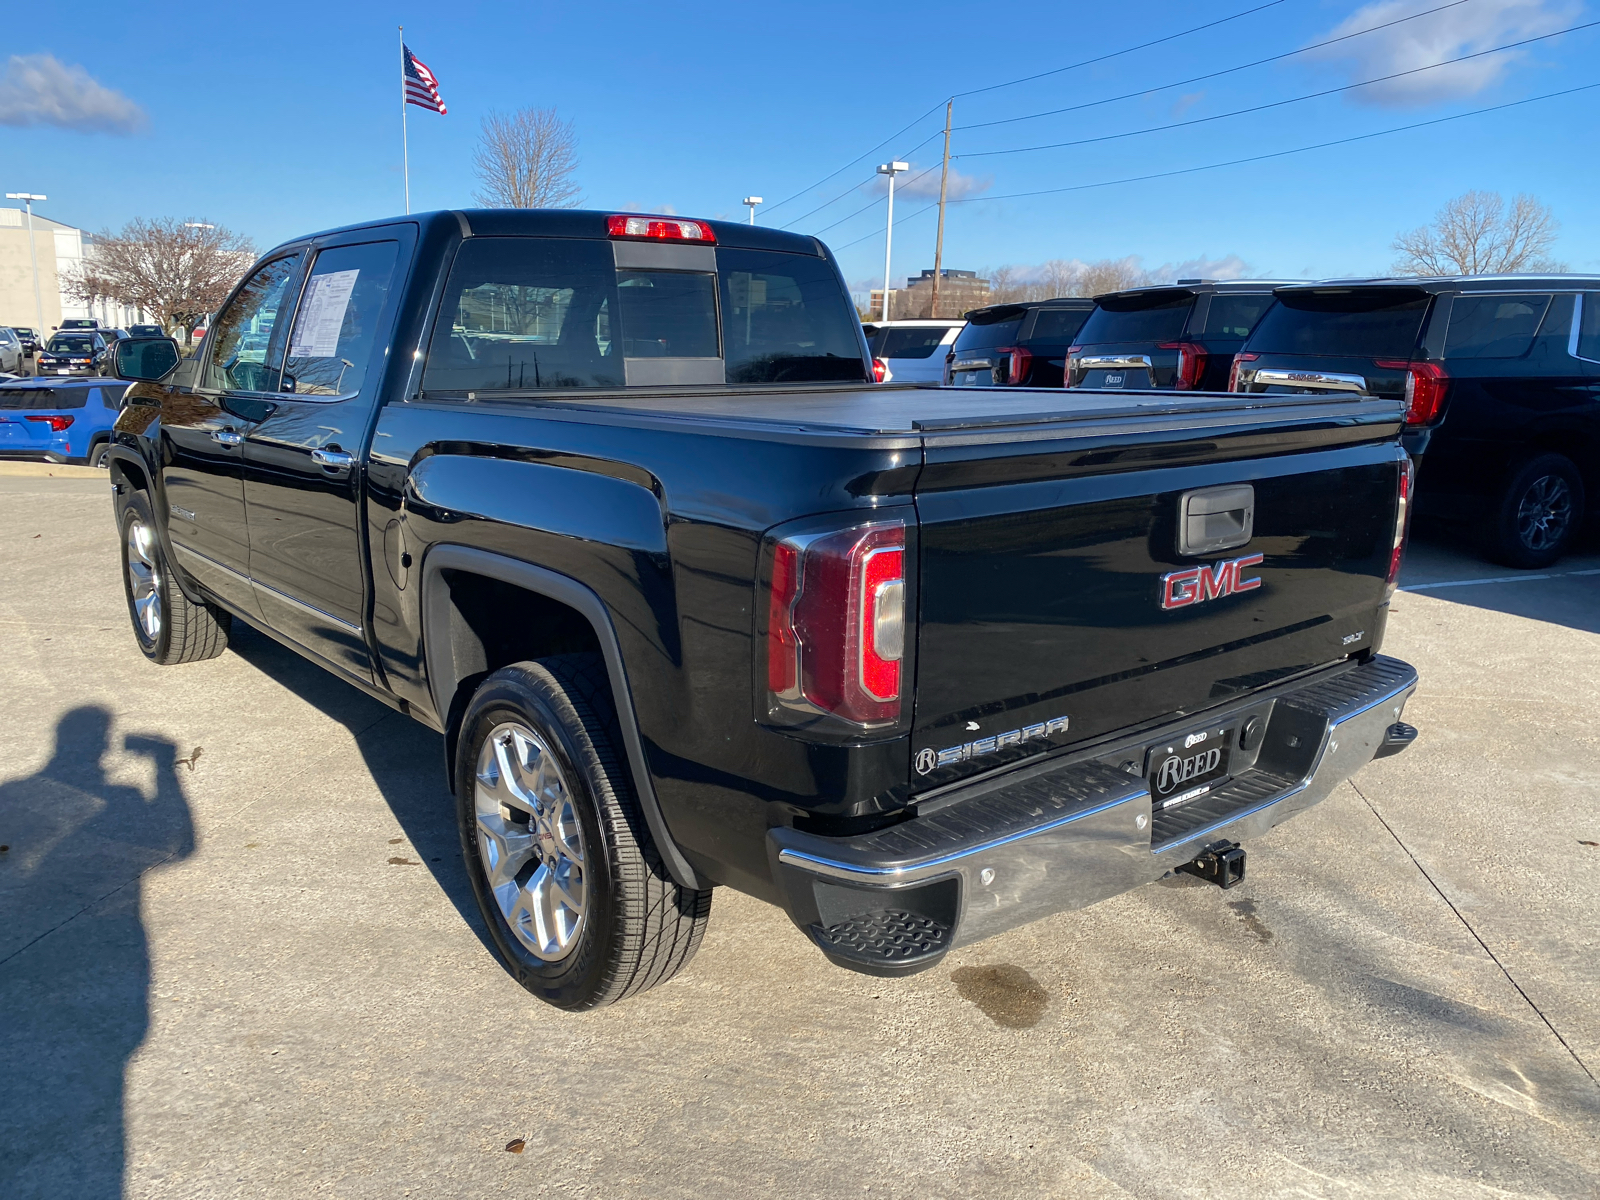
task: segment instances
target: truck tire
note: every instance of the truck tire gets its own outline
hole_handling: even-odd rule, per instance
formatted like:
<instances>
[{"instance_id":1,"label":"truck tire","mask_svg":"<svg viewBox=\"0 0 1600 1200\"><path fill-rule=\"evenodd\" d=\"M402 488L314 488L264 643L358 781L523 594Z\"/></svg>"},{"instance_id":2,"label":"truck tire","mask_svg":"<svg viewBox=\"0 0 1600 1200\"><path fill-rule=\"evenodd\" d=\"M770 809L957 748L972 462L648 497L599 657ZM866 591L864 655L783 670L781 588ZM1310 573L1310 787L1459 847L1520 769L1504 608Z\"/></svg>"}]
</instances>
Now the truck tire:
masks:
<instances>
[{"instance_id":1,"label":"truck tire","mask_svg":"<svg viewBox=\"0 0 1600 1200\"><path fill-rule=\"evenodd\" d=\"M458 741L455 778L460 835L469 879L495 944L513 977L537 997L566 1010L588 1009L613 1003L671 979L695 955L709 919L711 892L683 888L671 879L649 834L621 751L622 741L603 660L598 654L570 654L507 666L486 677L467 707Z\"/></svg>"},{"instance_id":2,"label":"truck tire","mask_svg":"<svg viewBox=\"0 0 1600 1200\"><path fill-rule=\"evenodd\" d=\"M1486 530L1489 554L1495 559L1513 567L1531 569L1547 567L1566 553L1581 523L1585 501L1582 477L1575 464L1562 454L1543 452L1512 468Z\"/></svg>"},{"instance_id":3,"label":"truck tire","mask_svg":"<svg viewBox=\"0 0 1600 1200\"><path fill-rule=\"evenodd\" d=\"M176 584L164 556L146 493L132 490L120 510L121 552L125 594L138 645L148 659L163 666L215 658L227 649L232 616L219 608L190 601Z\"/></svg>"}]
</instances>

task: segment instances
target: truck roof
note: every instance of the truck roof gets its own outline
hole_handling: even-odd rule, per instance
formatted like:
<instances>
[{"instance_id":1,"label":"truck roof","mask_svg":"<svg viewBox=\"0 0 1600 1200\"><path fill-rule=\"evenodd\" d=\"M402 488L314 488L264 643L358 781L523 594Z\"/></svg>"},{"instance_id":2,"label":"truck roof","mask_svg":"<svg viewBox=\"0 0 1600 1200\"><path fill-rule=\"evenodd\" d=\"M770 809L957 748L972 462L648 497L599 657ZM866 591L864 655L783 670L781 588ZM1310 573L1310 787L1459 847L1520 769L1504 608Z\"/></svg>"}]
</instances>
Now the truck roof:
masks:
<instances>
[{"instance_id":1,"label":"truck roof","mask_svg":"<svg viewBox=\"0 0 1600 1200\"><path fill-rule=\"evenodd\" d=\"M463 236L506 236L587 238L604 239L608 237L607 219L612 215L649 216L661 214L636 213L614 210L540 209L462 209L398 215L325 230L292 239L286 245L324 236L411 222L425 229L438 224L458 228ZM743 222L673 217L699 221L713 229L717 245L740 249L762 249L825 256L824 244L816 238Z\"/></svg>"}]
</instances>

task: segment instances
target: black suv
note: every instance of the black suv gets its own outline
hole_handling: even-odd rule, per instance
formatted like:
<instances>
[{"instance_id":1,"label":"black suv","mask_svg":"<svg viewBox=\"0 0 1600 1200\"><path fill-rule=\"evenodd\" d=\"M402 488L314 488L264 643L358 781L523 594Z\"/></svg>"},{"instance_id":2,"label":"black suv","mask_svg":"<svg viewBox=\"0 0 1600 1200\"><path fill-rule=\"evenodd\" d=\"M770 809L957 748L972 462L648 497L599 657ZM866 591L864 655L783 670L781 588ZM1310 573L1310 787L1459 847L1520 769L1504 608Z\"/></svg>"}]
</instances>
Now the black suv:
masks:
<instances>
[{"instance_id":1,"label":"black suv","mask_svg":"<svg viewBox=\"0 0 1600 1200\"><path fill-rule=\"evenodd\" d=\"M1276 289L1276 299L1236 358L1231 388L1242 392L1345 392L1404 398L1408 405L1406 446L1418 463L1417 512L1475 524L1491 557L1520 568L1544 567L1565 553L1584 516L1585 500L1600 485L1600 276L1510 275L1339 281Z\"/></svg>"},{"instance_id":2,"label":"black suv","mask_svg":"<svg viewBox=\"0 0 1600 1200\"><path fill-rule=\"evenodd\" d=\"M1225 391L1232 357L1272 301L1275 281L1239 281L1179 280L1175 285L1139 288L1101 295L1070 351L1066 387Z\"/></svg>"},{"instance_id":3,"label":"black suv","mask_svg":"<svg viewBox=\"0 0 1600 1200\"><path fill-rule=\"evenodd\" d=\"M1066 356L1072 341L1094 307L1094 301L1086 298L1061 298L1036 302L992 305L965 313L967 324L956 339L947 362L946 383L964 386L1009 386L1058 387L1062 385Z\"/></svg>"}]
</instances>

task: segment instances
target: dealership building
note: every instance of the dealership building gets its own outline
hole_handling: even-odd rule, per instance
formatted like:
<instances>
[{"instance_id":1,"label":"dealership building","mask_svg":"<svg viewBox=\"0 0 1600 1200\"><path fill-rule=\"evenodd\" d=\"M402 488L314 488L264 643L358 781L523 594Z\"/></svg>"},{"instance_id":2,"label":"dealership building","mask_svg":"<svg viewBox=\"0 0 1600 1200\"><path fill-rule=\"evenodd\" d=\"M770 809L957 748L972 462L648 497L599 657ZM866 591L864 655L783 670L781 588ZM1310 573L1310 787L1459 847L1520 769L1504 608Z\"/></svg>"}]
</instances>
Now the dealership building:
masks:
<instances>
[{"instance_id":1,"label":"dealership building","mask_svg":"<svg viewBox=\"0 0 1600 1200\"><path fill-rule=\"evenodd\" d=\"M38 330L46 335L68 318L98 318L105 326L122 327L141 321L139 311L101 300L90 306L68 297L62 290L62 278L94 250L93 234L41 216L36 210L32 217L31 250L27 215L21 208L0 208L0 326L20 325ZM34 261L38 272L37 303L34 282Z\"/></svg>"}]
</instances>

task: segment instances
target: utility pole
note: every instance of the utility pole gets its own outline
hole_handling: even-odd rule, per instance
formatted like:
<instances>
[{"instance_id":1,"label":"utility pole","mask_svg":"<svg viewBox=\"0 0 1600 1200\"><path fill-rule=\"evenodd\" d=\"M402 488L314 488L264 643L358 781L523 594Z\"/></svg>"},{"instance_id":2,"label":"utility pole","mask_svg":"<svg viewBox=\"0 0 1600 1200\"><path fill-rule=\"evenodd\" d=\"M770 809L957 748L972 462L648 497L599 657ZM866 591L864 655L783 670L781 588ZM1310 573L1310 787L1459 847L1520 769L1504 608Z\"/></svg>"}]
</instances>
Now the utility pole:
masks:
<instances>
[{"instance_id":1,"label":"utility pole","mask_svg":"<svg viewBox=\"0 0 1600 1200\"><path fill-rule=\"evenodd\" d=\"M947 114L944 137L943 164L941 178L934 272L930 310L930 317L938 317L939 298L942 270L942 246L944 229L950 147L951 122L953 111L953 97L947 103Z\"/></svg>"},{"instance_id":2,"label":"utility pole","mask_svg":"<svg viewBox=\"0 0 1600 1200\"><path fill-rule=\"evenodd\" d=\"M46 201L48 197L42 194L20 193L8 193L5 198L21 200L25 203L34 292L36 304L37 336L39 344L42 347L47 337L42 315L42 305L39 283L39 275L31 214L31 203Z\"/></svg>"},{"instance_id":3,"label":"utility pole","mask_svg":"<svg viewBox=\"0 0 1600 1200\"><path fill-rule=\"evenodd\" d=\"M895 176L899 173L909 170L909 164L900 160L877 166L877 173L888 176L888 210L886 232L885 265L881 320L889 321L893 213Z\"/></svg>"}]
</instances>

